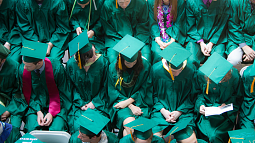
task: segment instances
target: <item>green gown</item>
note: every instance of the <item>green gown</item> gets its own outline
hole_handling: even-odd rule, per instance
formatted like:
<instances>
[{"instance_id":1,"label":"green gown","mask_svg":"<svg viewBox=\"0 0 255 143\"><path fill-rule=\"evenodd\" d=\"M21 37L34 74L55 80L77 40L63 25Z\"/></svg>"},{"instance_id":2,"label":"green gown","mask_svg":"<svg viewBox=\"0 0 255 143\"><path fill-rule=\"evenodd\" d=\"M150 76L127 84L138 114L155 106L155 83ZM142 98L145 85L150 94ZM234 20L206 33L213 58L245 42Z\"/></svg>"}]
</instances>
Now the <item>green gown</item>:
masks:
<instances>
[{"instance_id":1,"label":"green gown","mask_svg":"<svg viewBox=\"0 0 255 143\"><path fill-rule=\"evenodd\" d=\"M128 135L127 135L121 139L120 138L120 143L134 143L134 140L133 142L132 138L130 134ZM165 141L160 137L154 135L152 138L152 139L151 143L165 143Z\"/></svg>"},{"instance_id":2,"label":"green gown","mask_svg":"<svg viewBox=\"0 0 255 143\"><path fill-rule=\"evenodd\" d=\"M194 69L188 64L177 77L174 77L174 82L171 78L171 75L164 69L162 61L160 61L152 66L151 74L151 78L153 86L153 90L154 104L153 109L151 113L151 119L152 119L159 123L171 125L171 128L175 123L170 123L165 120L165 118L160 111L163 108L171 112L176 111L180 111L182 112L181 116L177 119L177 123L180 121L191 118L193 118L194 104L193 100L194 98L193 92L195 88L194 82L195 73ZM178 140L182 140L189 137L182 136L184 134L195 126L194 122L195 121L191 120L187 127L182 131L173 134ZM155 133L163 130L168 126L157 126L153 128L153 133Z\"/></svg>"},{"instance_id":3,"label":"green gown","mask_svg":"<svg viewBox=\"0 0 255 143\"><path fill-rule=\"evenodd\" d=\"M206 45L210 42L214 44L212 48L212 50L210 54L212 54L216 52L222 56L224 56L225 50L225 43L227 43L227 24L230 14L230 8L228 0L220 0L214 1L213 0L208 9L204 2L203 4L203 0L188 0L187 3L187 35L188 35L187 39L188 43L186 47L186 49L190 51L193 54L188 58L188 63L190 63L194 64L197 68L200 66L200 62L202 62L205 58L205 57L201 51L200 44L196 42L202 39L203 39Z\"/></svg>"},{"instance_id":4,"label":"green gown","mask_svg":"<svg viewBox=\"0 0 255 143\"><path fill-rule=\"evenodd\" d=\"M241 106L241 110L239 115L240 119L239 126L242 128L254 128L255 110L255 102L254 97L255 99L254 92L250 94L251 85L253 81L253 76L250 76L250 74L252 71L251 69L255 66L253 65L252 65L249 67L244 71L242 79L244 87L244 100Z\"/></svg>"},{"instance_id":5,"label":"green gown","mask_svg":"<svg viewBox=\"0 0 255 143\"><path fill-rule=\"evenodd\" d=\"M46 84L45 69L44 69L40 75L39 77L35 72L36 71L31 71L32 81L32 88L31 95L28 108L24 105L19 107L18 111L26 114L22 115L25 117L25 131L28 132L35 130L47 129L47 127L45 128L38 125L37 118L37 112L40 111L44 114L44 116L48 113L49 107L49 98L48 89ZM58 60L54 59L50 59L52 65L54 78L56 84L59 92L60 101L61 109L59 113L54 117L52 122L50 126L49 125L49 130L54 131L67 131L67 114L70 110L72 101L71 100L71 92L67 77L65 70L63 66ZM19 68L19 81L21 85L20 89L22 90L23 84L22 86L22 81L24 68L24 64L21 64ZM25 102L26 105L26 102L24 98L23 104ZM22 96L24 97L23 93Z\"/></svg>"},{"instance_id":6,"label":"green gown","mask_svg":"<svg viewBox=\"0 0 255 143\"><path fill-rule=\"evenodd\" d=\"M104 2L104 0L96 0L95 2L96 6L95 7L94 3L92 0L91 7L91 13L89 26L89 30L93 30L95 33L95 35L91 38L89 39L90 43L94 44L101 54L102 53L104 52L104 41L103 29L100 21L101 9L102 6ZM76 28L81 27L82 30L86 30L88 26L86 27L88 21L88 17L90 9L90 4L89 4L83 8L77 2L72 13L72 16L70 20L70 29L71 27L70 40L71 40L77 36L76 32ZM69 14L71 14L71 13L73 6L75 0L68 0L67 2Z\"/></svg>"},{"instance_id":7,"label":"green gown","mask_svg":"<svg viewBox=\"0 0 255 143\"><path fill-rule=\"evenodd\" d=\"M164 24L166 29L167 29L166 32L169 36L170 37L168 41L166 42L170 42L170 39L171 37L175 39L176 41L177 42L183 45L185 45L184 44L186 40L186 1L184 0L178 0L177 9L177 16L176 21L171 23L172 25L172 26L168 28L166 26L167 18L167 14L164 14ZM160 47L159 46L155 40L156 37L160 37L160 30L158 24L158 23L154 18L154 4L155 0L148 0L149 14L150 32L151 36L150 40L151 44L152 56L152 63L155 63L161 60L161 56L159 56L159 54L161 51Z\"/></svg>"},{"instance_id":8,"label":"green gown","mask_svg":"<svg viewBox=\"0 0 255 143\"><path fill-rule=\"evenodd\" d=\"M245 43L249 46L255 50L254 42L255 28L254 20L255 18L255 12L251 7L250 0L240 0L238 1L232 0L231 3L232 10L233 12L229 20L228 26L229 30L228 35L228 43L226 47L226 54L230 54L232 51L238 47L239 47L239 44L244 43Z\"/></svg>"},{"instance_id":9,"label":"green gown","mask_svg":"<svg viewBox=\"0 0 255 143\"><path fill-rule=\"evenodd\" d=\"M69 75L71 82L69 82L73 85L72 92L73 96L72 105L72 110L70 111L68 119L70 132L73 133L78 130L80 126L77 122L78 117L85 112L80 109L83 106L91 102L94 104L95 108L94 110L96 110L107 117L109 117L109 116L106 109L105 108L106 103L105 102L105 97L107 93L106 90L106 84L108 68L108 63L107 59L102 56L100 56L90 67L87 73L84 68L80 69L79 68L74 57L69 60L66 67L67 75Z\"/></svg>"},{"instance_id":10,"label":"green gown","mask_svg":"<svg viewBox=\"0 0 255 143\"><path fill-rule=\"evenodd\" d=\"M11 117L12 131L7 140L9 142L14 142L20 138L21 136L20 131L19 133L20 123L15 120L15 116L19 116L20 118L23 116L16 112L19 107L16 106L16 104L14 104L15 98L20 96L20 92L18 86L19 86L18 81L16 77L18 70L19 64L15 61L8 57L5 62L0 71L0 100L6 107L8 112L9 111L11 113Z\"/></svg>"},{"instance_id":11,"label":"green gown","mask_svg":"<svg viewBox=\"0 0 255 143\"><path fill-rule=\"evenodd\" d=\"M228 131L232 130L235 124L237 113L242 103L243 99L242 86L242 82L238 72L235 68L231 68L231 78L227 81L217 84L212 81L209 85L208 96L206 93L207 79L203 73L199 72L197 82L199 85L201 91L198 95L195 106L195 111L197 114L196 124L198 129L197 132L197 137L206 141L210 141L212 143L224 143L228 142L229 137L228 136ZM220 115L207 116L207 117L199 113L200 107L202 104L206 107L212 107L210 106L216 107L221 106L223 103L228 104L233 103L233 107L234 107L233 111L229 111Z\"/></svg>"},{"instance_id":12,"label":"green gown","mask_svg":"<svg viewBox=\"0 0 255 143\"><path fill-rule=\"evenodd\" d=\"M104 131L107 137L108 143L118 143L119 141L119 140L115 134L111 132L103 130L103 133ZM69 143L82 143L82 141L78 138L79 132L80 131L76 131L71 137L69 141Z\"/></svg>"},{"instance_id":13,"label":"green gown","mask_svg":"<svg viewBox=\"0 0 255 143\"><path fill-rule=\"evenodd\" d=\"M152 86L147 86L149 85L148 78L150 71L150 63L148 63L148 61L143 59L143 61L144 69L140 72L134 85L128 88L129 87L124 87L119 84L115 87L118 77L117 72L115 68L115 64L116 62L110 64L109 68L108 79L108 102L109 113L111 118L111 122L118 128L120 129L119 136L120 137L122 136L123 122L126 118L130 117L134 117L138 118L138 116L133 115L132 111L127 107L123 109L116 109L114 106L121 101L125 100L129 98L132 98L136 101L132 103L138 107L140 107L143 113L141 116L144 117L149 118L150 110L153 103L152 102L152 97L151 93L152 89ZM124 72L122 77L124 82L129 83L132 79L134 74L133 70L130 75L128 72Z\"/></svg>"},{"instance_id":14,"label":"green gown","mask_svg":"<svg viewBox=\"0 0 255 143\"><path fill-rule=\"evenodd\" d=\"M50 53L50 57L55 58L61 60L67 47L68 38L70 30L68 23L68 12L65 4L63 0L44 0L40 7L35 0L23 0L17 2L17 6L16 10L17 14L17 21L19 28L20 35L22 36L22 42L23 44L28 40L37 42L38 41L45 43L51 42L54 45ZM19 52L20 54L21 49L20 47ZM21 59L21 56L19 55Z\"/></svg>"},{"instance_id":15,"label":"green gown","mask_svg":"<svg viewBox=\"0 0 255 143\"><path fill-rule=\"evenodd\" d=\"M116 0L107 0L102 7L102 11L100 19L105 33L105 47L107 50L107 57L109 58L109 62L112 63L117 58L118 54L115 50L111 49L127 34L128 34L140 40L146 44L142 49L142 54L150 63L151 61L151 53L149 45L148 46L149 40L149 29L148 8L145 0L132 0L129 4L126 9L122 9L119 5L117 10L116 5Z\"/></svg>"}]
</instances>

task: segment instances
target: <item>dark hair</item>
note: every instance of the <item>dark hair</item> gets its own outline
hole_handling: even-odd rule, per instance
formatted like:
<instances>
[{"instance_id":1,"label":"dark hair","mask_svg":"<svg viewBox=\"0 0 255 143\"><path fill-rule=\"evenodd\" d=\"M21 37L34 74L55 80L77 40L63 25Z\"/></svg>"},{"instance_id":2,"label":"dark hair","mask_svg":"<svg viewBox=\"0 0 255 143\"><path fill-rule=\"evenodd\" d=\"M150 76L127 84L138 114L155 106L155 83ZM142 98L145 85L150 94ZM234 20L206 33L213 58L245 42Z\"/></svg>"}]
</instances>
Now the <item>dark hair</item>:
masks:
<instances>
[{"instance_id":1,"label":"dark hair","mask_svg":"<svg viewBox=\"0 0 255 143\"><path fill-rule=\"evenodd\" d=\"M90 139L95 136L98 137L99 137L102 132L102 129L97 135L95 134L91 135L87 135L89 138Z\"/></svg>"},{"instance_id":2,"label":"dark hair","mask_svg":"<svg viewBox=\"0 0 255 143\"><path fill-rule=\"evenodd\" d=\"M92 58L94 53L93 54L93 49L89 50L88 52L81 54L80 53L81 63L82 67L86 64L89 59ZM78 51L75 55L75 58L78 64Z\"/></svg>"},{"instance_id":3,"label":"dark hair","mask_svg":"<svg viewBox=\"0 0 255 143\"><path fill-rule=\"evenodd\" d=\"M177 17L177 0L170 0L170 7L172 4L172 7L171 12L170 12L173 17L173 22L175 22ZM158 18L157 19L158 12L158 7L161 6L162 6L163 2L163 0L155 0L154 7L154 18L157 22Z\"/></svg>"},{"instance_id":4,"label":"dark hair","mask_svg":"<svg viewBox=\"0 0 255 143\"><path fill-rule=\"evenodd\" d=\"M140 71L144 68L143 64L142 59L141 51L138 52L137 62L133 67L135 73L140 73ZM120 53L121 57L122 70L120 70L118 65L119 59L118 61L119 57L118 55L117 60L117 61L115 65L115 69L118 71L123 72L127 70L127 68L124 63L124 59L122 55Z\"/></svg>"},{"instance_id":5,"label":"dark hair","mask_svg":"<svg viewBox=\"0 0 255 143\"><path fill-rule=\"evenodd\" d=\"M43 60L41 58L39 61L35 62L32 63L35 65L39 62Z\"/></svg>"}]
</instances>

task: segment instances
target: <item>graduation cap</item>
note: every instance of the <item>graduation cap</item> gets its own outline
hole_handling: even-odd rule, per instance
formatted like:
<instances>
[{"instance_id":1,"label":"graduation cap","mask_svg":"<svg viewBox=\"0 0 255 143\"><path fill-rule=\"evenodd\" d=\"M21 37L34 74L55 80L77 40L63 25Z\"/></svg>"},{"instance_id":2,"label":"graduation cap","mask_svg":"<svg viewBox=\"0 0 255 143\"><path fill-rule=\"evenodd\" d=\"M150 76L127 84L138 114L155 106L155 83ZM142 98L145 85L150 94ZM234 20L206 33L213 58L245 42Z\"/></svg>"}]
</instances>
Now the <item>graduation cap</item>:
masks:
<instances>
[{"instance_id":1,"label":"graduation cap","mask_svg":"<svg viewBox=\"0 0 255 143\"><path fill-rule=\"evenodd\" d=\"M0 58L2 59L6 59L9 54L11 53L10 50L9 50L4 46L1 44L0 45Z\"/></svg>"},{"instance_id":2,"label":"graduation cap","mask_svg":"<svg viewBox=\"0 0 255 143\"><path fill-rule=\"evenodd\" d=\"M188 119L183 119L179 121L176 123L175 122L175 126L171 128L171 130L166 134L165 138L169 136L182 130L185 129L192 119L193 118L186 118ZM170 143L171 139L171 136L169 139L169 143Z\"/></svg>"},{"instance_id":3,"label":"graduation cap","mask_svg":"<svg viewBox=\"0 0 255 143\"><path fill-rule=\"evenodd\" d=\"M28 133L26 134L20 138L20 139L15 142L16 143L44 143L32 135Z\"/></svg>"},{"instance_id":4,"label":"graduation cap","mask_svg":"<svg viewBox=\"0 0 255 143\"><path fill-rule=\"evenodd\" d=\"M213 53L203 65L203 66L199 68L200 71L205 74L208 78L207 83L206 94L208 94L209 86L209 78L214 82L217 84L222 80L222 79L228 72L232 67L233 65L224 58L217 53Z\"/></svg>"},{"instance_id":5,"label":"graduation cap","mask_svg":"<svg viewBox=\"0 0 255 143\"><path fill-rule=\"evenodd\" d=\"M113 48L113 49L119 53L119 57L118 61L119 69L122 70L121 59L120 54L122 54L124 59L128 62L132 62L136 60L138 56L138 52L145 44L141 41L127 34L127 35L120 40Z\"/></svg>"},{"instance_id":6,"label":"graduation cap","mask_svg":"<svg viewBox=\"0 0 255 143\"><path fill-rule=\"evenodd\" d=\"M230 137L229 141L230 143L230 139L232 143L249 143L254 141L255 139L255 133L254 129L242 129L238 130L228 131L228 133Z\"/></svg>"},{"instance_id":7,"label":"graduation cap","mask_svg":"<svg viewBox=\"0 0 255 143\"><path fill-rule=\"evenodd\" d=\"M21 51L21 55L23 55L23 60L28 63L36 62L42 59L45 59L48 46L48 44L37 42L29 41L27 41L23 43L23 46Z\"/></svg>"},{"instance_id":8,"label":"graduation cap","mask_svg":"<svg viewBox=\"0 0 255 143\"><path fill-rule=\"evenodd\" d=\"M77 51L78 53L78 65L80 68L81 70L82 66L81 68L81 63L80 54L86 53L87 52L92 49L92 45L93 44L89 43L88 35L87 37L87 32L86 30L83 32L71 41L68 43L69 47L69 51L71 56L73 56Z\"/></svg>"},{"instance_id":9,"label":"graduation cap","mask_svg":"<svg viewBox=\"0 0 255 143\"><path fill-rule=\"evenodd\" d=\"M91 0L78 0L78 3L83 4L85 4Z\"/></svg>"},{"instance_id":10,"label":"graduation cap","mask_svg":"<svg viewBox=\"0 0 255 143\"><path fill-rule=\"evenodd\" d=\"M4 105L0 104L0 115L1 115L6 111L7 111L6 107Z\"/></svg>"},{"instance_id":11,"label":"graduation cap","mask_svg":"<svg viewBox=\"0 0 255 143\"><path fill-rule=\"evenodd\" d=\"M102 115L96 111L93 110L89 108L79 117L78 122L80 125L80 132L87 135L98 135L98 134L106 125L106 124L111 120L106 117Z\"/></svg>"},{"instance_id":12,"label":"graduation cap","mask_svg":"<svg viewBox=\"0 0 255 143\"><path fill-rule=\"evenodd\" d=\"M171 68L176 69L180 69L182 66L184 61L188 59L189 56L191 56L191 53L187 50L184 48L179 44L175 42L172 43L163 50L161 51L159 55L168 61L169 61L169 71L167 70L170 74L173 81L174 79L174 77L172 73Z\"/></svg>"}]
</instances>

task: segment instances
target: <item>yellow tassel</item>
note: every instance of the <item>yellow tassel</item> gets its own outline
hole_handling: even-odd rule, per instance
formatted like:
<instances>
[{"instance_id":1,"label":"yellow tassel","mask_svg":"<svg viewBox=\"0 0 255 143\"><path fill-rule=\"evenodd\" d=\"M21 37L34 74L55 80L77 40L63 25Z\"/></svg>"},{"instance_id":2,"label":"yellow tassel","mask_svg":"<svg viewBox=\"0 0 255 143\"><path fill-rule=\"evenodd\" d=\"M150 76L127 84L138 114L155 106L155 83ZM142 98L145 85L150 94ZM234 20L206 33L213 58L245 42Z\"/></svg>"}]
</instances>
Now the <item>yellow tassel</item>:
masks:
<instances>
[{"instance_id":1,"label":"yellow tassel","mask_svg":"<svg viewBox=\"0 0 255 143\"><path fill-rule=\"evenodd\" d=\"M170 62L169 64L169 72L173 81L174 81L174 77L172 73L171 66Z\"/></svg>"},{"instance_id":2,"label":"yellow tassel","mask_svg":"<svg viewBox=\"0 0 255 143\"><path fill-rule=\"evenodd\" d=\"M230 137L228 143L231 143Z\"/></svg>"},{"instance_id":3,"label":"yellow tassel","mask_svg":"<svg viewBox=\"0 0 255 143\"><path fill-rule=\"evenodd\" d=\"M81 60L80 54L79 51L79 42L78 44L78 65L80 69L82 69Z\"/></svg>"},{"instance_id":4,"label":"yellow tassel","mask_svg":"<svg viewBox=\"0 0 255 143\"><path fill-rule=\"evenodd\" d=\"M172 142L171 141L171 135L170 135L168 143Z\"/></svg>"},{"instance_id":5,"label":"yellow tassel","mask_svg":"<svg viewBox=\"0 0 255 143\"><path fill-rule=\"evenodd\" d=\"M131 137L134 142L134 139L132 133L132 129L130 128Z\"/></svg>"},{"instance_id":6,"label":"yellow tassel","mask_svg":"<svg viewBox=\"0 0 255 143\"><path fill-rule=\"evenodd\" d=\"M209 77L207 81L206 93L208 96L209 86Z\"/></svg>"},{"instance_id":7,"label":"yellow tassel","mask_svg":"<svg viewBox=\"0 0 255 143\"><path fill-rule=\"evenodd\" d=\"M121 57L119 52L119 54L118 65L120 70L122 70Z\"/></svg>"},{"instance_id":8,"label":"yellow tassel","mask_svg":"<svg viewBox=\"0 0 255 143\"><path fill-rule=\"evenodd\" d=\"M251 86L250 93L253 93L254 86L255 78L254 76L254 78Z\"/></svg>"},{"instance_id":9,"label":"yellow tassel","mask_svg":"<svg viewBox=\"0 0 255 143\"><path fill-rule=\"evenodd\" d=\"M115 89L119 82L120 84L120 90L121 92L121 87L123 79L121 76L120 79L119 77L115 85Z\"/></svg>"},{"instance_id":10,"label":"yellow tassel","mask_svg":"<svg viewBox=\"0 0 255 143\"><path fill-rule=\"evenodd\" d=\"M118 8L118 5L117 0L116 1L116 8Z\"/></svg>"}]
</instances>

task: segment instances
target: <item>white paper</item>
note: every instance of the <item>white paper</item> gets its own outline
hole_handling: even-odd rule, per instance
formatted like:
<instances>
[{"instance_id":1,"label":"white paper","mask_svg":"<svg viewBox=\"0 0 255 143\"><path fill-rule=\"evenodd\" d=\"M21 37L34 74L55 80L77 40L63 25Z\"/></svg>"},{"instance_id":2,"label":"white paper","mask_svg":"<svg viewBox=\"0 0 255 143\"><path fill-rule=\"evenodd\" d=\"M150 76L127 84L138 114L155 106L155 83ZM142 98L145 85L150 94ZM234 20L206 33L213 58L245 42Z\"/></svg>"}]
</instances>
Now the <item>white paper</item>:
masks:
<instances>
[{"instance_id":1,"label":"white paper","mask_svg":"<svg viewBox=\"0 0 255 143\"><path fill-rule=\"evenodd\" d=\"M221 107L205 107L205 116L218 115L219 115L225 112L232 111L233 109L233 103L229 104L228 104L220 108Z\"/></svg>"}]
</instances>

